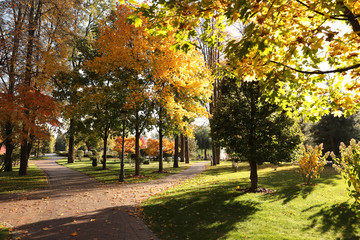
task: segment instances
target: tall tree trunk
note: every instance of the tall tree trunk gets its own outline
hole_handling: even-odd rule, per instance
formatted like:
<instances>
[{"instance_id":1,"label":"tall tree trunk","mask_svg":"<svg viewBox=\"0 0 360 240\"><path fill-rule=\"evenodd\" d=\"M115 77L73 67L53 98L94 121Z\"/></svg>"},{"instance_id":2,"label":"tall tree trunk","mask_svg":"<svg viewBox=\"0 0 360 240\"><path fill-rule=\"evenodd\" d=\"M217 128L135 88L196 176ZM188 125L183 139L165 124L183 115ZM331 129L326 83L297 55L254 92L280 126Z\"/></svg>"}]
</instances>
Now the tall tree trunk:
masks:
<instances>
[{"instance_id":1,"label":"tall tree trunk","mask_svg":"<svg viewBox=\"0 0 360 240\"><path fill-rule=\"evenodd\" d=\"M104 132L103 142L104 144L103 156L103 160L102 165L103 163L103 170L106 170L107 153L107 144L109 132L109 130L107 126Z\"/></svg>"},{"instance_id":2,"label":"tall tree trunk","mask_svg":"<svg viewBox=\"0 0 360 240\"><path fill-rule=\"evenodd\" d=\"M205 147L204 152L204 160L208 160L207 157L207 149Z\"/></svg>"},{"instance_id":3,"label":"tall tree trunk","mask_svg":"<svg viewBox=\"0 0 360 240\"><path fill-rule=\"evenodd\" d=\"M20 163L19 176L22 176L27 174L28 158L27 151L28 153L28 140L24 140L21 146L20 153Z\"/></svg>"},{"instance_id":4,"label":"tall tree trunk","mask_svg":"<svg viewBox=\"0 0 360 240\"><path fill-rule=\"evenodd\" d=\"M216 150L216 154L217 158L216 156L217 162L218 166L220 163L220 157L221 151L220 147L217 147Z\"/></svg>"},{"instance_id":5,"label":"tall tree trunk","mask_svg":"<svg viewBox=\"0 0 360 240\"><path fill-rule=\"evenodd\" d=\"M74 121L76 121L72 118L71 120L70 118L69 134L69 138L68 155L68 163L74 163L74 144L75 140L74 133Z\"/></svg>"},{"instance_id":6,"label":"tall tree trunk","mask_svg":"<svg viewBox=\"0 0 360 240\"><path fill-rule=\"evenodd\" d=\"M174 168L178 168L179 166L178 157L179 159L179 135L176 135L175 138L175 142L174 157L174 161L173 166Z\"/></svg>"},{"instance_id":7,"label":"tall tree trunk","mask_svg":"<svg viewBox=\"0 0 360 240\"><path fill-rule=\"evenodd\" d=\"M8 95L13 97L15 88L16 75L15 70L16 72L16 64L17 60L20 41L20 35L22 32L23 20L22 22L23 16L23 12L21 7L19 7L17 15L15 21L14 35L12 49L12 54L10 59L9 70ZM4 171L7 172L12 172L12 154L15 147L14 147L12 135L13 133L13 125L10 119L5 123L5 138L6 136L5 144L6 150L4 162L5 162L5 166Z\"/></svg>"},{"instance_id":8,"label":"tall tree trunk","mask_svg":"<svg viewBox=\"0 0 360 240\"><path fill-rule=\"evenodd\" d=\"M215 166L217 165L217 161L215 155L216 157L216 148L214 143L213 142L212 149L212 165Z\"/></svg>"},{"instance_id":9,"label":"tall tree trunk","mask_svg":"<svg viewBox=\"0 0 360 240\"><path fill-rule=\"evenodd\" d=\"M257 164L255 150L255 140L256 142L255 133L255 128L256 130L255 122L256 106L255 97L252 91L251 93L250 98L250 120L251 124L250 128L249 137L248 144L249 142L250 149L249 149L252 154L252 156L249 162L251 170L250 168L251 173L250 174L251 186L250 191L255 191L258 187L258 183Z\"/></svg>"},{"instance_id":10,"label":"tall tree trunk","mask_svg":"<svg viewBox=\"0 0 360 240\"><path fill-rule=\"evenodd\" d=\"M159 124L159 157L158 162L159 160L159 172L163 172L163 138L162 127L162 123L161 119L160 119ZM161 117L161 107L159 113L159 118L162 118Z\"/></svg>"},{"instance_id":11,"label":"tall tree trunk","mask_svg":"<svg viewBox=\"0 0 360 240\"><path fill-rule=\"evenodd\" d=\"M185 143L184 136L182 133L180 136L180 146L181 144L180 149L181 147L180 152L180 162L185 162Z\"/></svg>"},{"instance_id":12,"label":"tall tree trunk","mask_svg":"<svg viewBox=\"0 0 360 240\"><path fill-rule=\"evenodd\" d=\"M9 172L13 171L12 170L12 155L14 148L14 146L12 140L12 135L13 127L10 121L8 121L5 126L5 131L6 135L5 146L6 150L5 157L4 162L5 160L5 166L4 171Z\"/></svg>"},{"instance_id":13,"label":"tall tree trunk","mask_svg":"<svg viewBox=\"0 0 360 240\"><path fill-rule=\"evenodd\" d=\"M135 176L139 176L140 174L140 143L139 145L140 137L140 133L137 127L135 135Z\"/></svg>"},{"instance_id":14,"label":"tall tree trunk","mask_svg":"<svg viewBox=\"0 0 360 240\"><path fill-rule=\"evenodd\" d=\"M27 30L28 36L26 48L25 66L24 81L25 92L30 90L32 85L32 76L33 72L32 70L34 50L34 44L35 32L37 28L41 13L42 3L43 2L39 1L36 10L35 7L35 1L32 0L29 4L30 8L28 14L28 25ZM19 175L26 175L27 173L28 160L29 158L33 140L31 134L28 129L23 126L23 134L27 138L23 140L20 151L20 164ZM34 120L30 118L30 110L28 109L24 111L26 117L34 124L35 124ZM25 103L25 108L29 107Z\"/></svg>"},{"instance_id":15,"label":"tall tree trunk","mask_svg":"<svg viewBox=\"0 0 360 240\"><path fill-rule=\"evenodd\" d=\"M184 137L185 145L185 163L187 163L188 165L189 161L190 154L189 151L189 144L188 137L186 136Z\"/></svg>"}]
</instances>

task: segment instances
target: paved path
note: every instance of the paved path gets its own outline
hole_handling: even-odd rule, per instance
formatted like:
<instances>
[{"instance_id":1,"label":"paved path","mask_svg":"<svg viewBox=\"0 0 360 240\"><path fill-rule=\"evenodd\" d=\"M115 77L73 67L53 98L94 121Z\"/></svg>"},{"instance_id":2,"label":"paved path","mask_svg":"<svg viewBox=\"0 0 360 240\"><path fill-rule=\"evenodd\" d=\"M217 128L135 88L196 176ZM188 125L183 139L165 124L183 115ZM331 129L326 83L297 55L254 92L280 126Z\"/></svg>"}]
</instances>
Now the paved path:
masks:
<instances>
[{"instance_id":1,"label":"paved path","mask_svg":"<svg viewBox=\"0 0 360 240\"><path fill-rule=\"evenodd\" d=\"M196 163L180 173L146 183L130 184L102 184L83 174L54 163L58 157L52 156L51 160L39 160L33 162L38 166L48 175L50 185L44 189L11 195L0 196L0 222L4 222L14 226L21 239L76 239L97 240L106 239L141 240L156 239L155 235L134 215L135 206L152 195L159 193L178 184L184 180L195 176L205 169L205 163Z\"/></svg>"}]
</instances>

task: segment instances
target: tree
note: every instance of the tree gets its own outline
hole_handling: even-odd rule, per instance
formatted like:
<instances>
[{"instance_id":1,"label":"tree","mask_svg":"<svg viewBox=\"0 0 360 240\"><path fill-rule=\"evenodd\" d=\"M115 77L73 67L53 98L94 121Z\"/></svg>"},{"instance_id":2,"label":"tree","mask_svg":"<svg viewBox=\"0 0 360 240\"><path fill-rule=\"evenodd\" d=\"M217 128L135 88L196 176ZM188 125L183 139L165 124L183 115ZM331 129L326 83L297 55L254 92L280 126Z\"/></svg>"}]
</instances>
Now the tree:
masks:
<instances>
[{"instance_id":1,"label":"tree","mask_svg":"<svg viewBox=\"0 0 360 240\"><path fill-rule=\"evenodd\" d=\"M74 163L74 145L76 141L75 136L79 131L82 124L80 122L79 109L80 100L77 93L81 90L82 86L86 84L86 80L82 73L85 61L93 57L94 53L91 43L97 35L97 27L101 21L105 18L107 14L114 6L114 0L88 0L86 1L80 1L81 7L75 10L75 23L73 27L71 36L68 42L69 51L71 55L68 59L68 68L64 69L56 74L56 76L52 79L55 84L55 90L53 93L64 105L63 115L65 119L69 119L69 125L67 133L69 145L68 150L68 163Z\"/></svg>"},{"instance_id":2,"label":"tree","mask_svg":"<svg viewBox=\"0 0 360 240\"><path fill-rule=\"evenodd\" d=\"M64 135L59 135L56 137L55 146L55 151L66 151L66 139Z\"/></svg>"},{"instance_id":3,"label":"tree","mask_svg":"<svg viewBox=\"0 0 360 240\"><path fill-rule=\"evenodd\" d=\"M35 0L13 1L8 0L0 2L0 34L1 42L0 46L1 72L1 93L5 96L4 100L11 101L11 109L8 104L0 107L10 109L9 114L0 115L6 126L6 139L9 151L6 155L8 170L11 170L11 154L15 140L21 144L21 155L19 175L26 175L29 156L34 140L44 137L44 130L48 124L55 125L58 114L58 106L50 94L52 86L48 80L59 70L64 67L63 60L67 55L65 44L73 18L74 10L79 6L77 1L68 0L64 1L49 1ZM63 21L66 15L67 21Z\"/></svg>"},{"instance_id":4,"label":"tree","mask_svg":"<svg viewBox=\"0 0 360 240\"><path fill-rule=\"evenodd\" d=\"M306 0L286 1L231 0L227 1L218 0L212 1L203 0L197 1L168 1L156 0L148 7L145 3L138 11L149 18L150 22L154 23L151 27L154 32L171 28L178 29L175 33L179 42L175 47L179 49L188 50L192 44L197 45L193 40L196 35L195 28L199 26L203 19L216 19L219 28L239 21L246 26L242 39L231 38L224 45L226 56L230 63L230 72L239 77L239 81L258 79L269 101L277 104L289 113L295 114L311 120L318 120L320 116L331 112L338 116L342 114L349 115L355 112L359 107L359 89L360 85L356 80L359 75L360 65L358 50L360 42L359 2L354 0L338 1L310 1ZM209 43L215 46L215 40L210 29L200 36ZM134 21L138 22L138 18L134 17ZM324 65L329 66L324 70Z\"/></svg>"},{"instance_id":5,"label":"tree","mask_svg":"<svg viewBox=\"0 0 360 240\"><path fill-rule=\"evenodd\" d=\"M317 145L323 143L323 147L325 152L329 151L334 152L336 156L339 156L339 147L341 142L349 142L353 138L358 139L360 136L360 130L358 124L358 114L350 116L346 118L343 116L337 117L330 114L324 116L316 123L310 123L306 125L305 129L309 136L309 142Z\"/></svg>"},{"instance_id":6,"label":"tree","mask_svg":"<svg viewBox=\"0 0 360 240\"><path fill-rule=\"evenodd\" d=\"M160 148L162 147L161 141L166 129L166 123L177 124L180 131L185 131L185 125L194 118L206 114L204 105L208 102L208 96L211 91L211 76L204 67L204 63L197 51L192 51L187 54L170 49L174 42L174 37L164 39L159 36L153 36L146 31L146 19L143 17L144 25L136 27L128 23L128 18L133 12L129 6L119 5L116 10L109 17L110 21L100 26L100 34L96 43L98 50L99 56L94 58L88 65L93 71L108 76L117 71L126 72L129 76L126 87L125 107L128 112L128 118L136 139L135 175L139 175L140 155L138 141L142 132L154 123L153 114L155 110L158 115L159 136ZM160 155L159 168L162 172L162 158ZM164 151L160 150L159 155Z\"/></svg>"},{"instance_id":7,"label":"tree","mask_svg":"<svg viewBox=\"0 0 360 240\"><path fill-rule=\"evenodd\" d=\"M209 134L210 132L210 130L208 126L202 126L204 127L199 127L195 132L195 138L197 142L198 148L204 150L204 160L207 160L207 155L206 151L211 148L211 139Z\"/></svg>"},{"instance_id":8,"label":"tree","mask_svg":"<svg viewBox=\"0 0 360 240\"><path fill-rule=\"evenodd\" d=\"M213 117L215 134L212 137L213 141L217 141L223 146L235 153L239 158L249 162L250 166L251 191L256 191L258 187L257 165L266 162L291 161L293 152L301 142L301 138L300 129L296 127L294 120L290 118L283 112L278 112L278 106L272 104L266 101L262 95L258 82L243 82L239 87L236 83L236 79L232 78L227 78L222 80L221 87L221 98L219 101L219 107L216 111Z\"/></svg>"}]
</instances>

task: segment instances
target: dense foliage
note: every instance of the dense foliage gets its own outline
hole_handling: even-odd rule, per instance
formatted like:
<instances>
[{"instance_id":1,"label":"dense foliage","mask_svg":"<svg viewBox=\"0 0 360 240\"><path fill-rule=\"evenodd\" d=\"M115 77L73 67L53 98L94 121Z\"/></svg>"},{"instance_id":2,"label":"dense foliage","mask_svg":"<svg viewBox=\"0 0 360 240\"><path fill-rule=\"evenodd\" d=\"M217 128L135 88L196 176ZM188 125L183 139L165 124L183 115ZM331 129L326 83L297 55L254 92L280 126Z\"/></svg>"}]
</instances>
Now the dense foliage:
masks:
<instances>
[{"instance_id":1,"label":"dense foliage","mask_svg":"<svg viewBox=\"0 0 360 240\"><path fill-rule=\"evenodd\" d=\"M258 82L243 82L239 87L236 83L236 79L232 78L222 80L221 89L221 98L212 120L214 125L214 131L213 140L217 141L220 145L227 148L237 155L241 160L249 162L251 167L252 190L257 189L257 165L266 162L276 163L282 161L291 161L294 151L301 142L301 132L294 120L290 118L283 112L278 112L278 106L266 102L262 95Z\"/></svg>"}]
</instances>

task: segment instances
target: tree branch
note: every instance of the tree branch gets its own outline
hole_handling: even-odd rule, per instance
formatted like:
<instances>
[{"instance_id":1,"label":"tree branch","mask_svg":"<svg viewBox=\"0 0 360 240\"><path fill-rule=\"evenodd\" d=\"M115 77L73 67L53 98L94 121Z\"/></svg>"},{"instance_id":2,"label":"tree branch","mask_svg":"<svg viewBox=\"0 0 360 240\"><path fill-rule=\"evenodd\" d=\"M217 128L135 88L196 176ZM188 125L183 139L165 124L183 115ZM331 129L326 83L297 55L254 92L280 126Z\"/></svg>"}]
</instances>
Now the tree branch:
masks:
<instances>
[{"instance_id":1,"label":"tree branch","mask_svg":"<svg viewBox=\"0 0 360 240\"><path fill-rule=\"evenodd\" d=\"M360 17L360 15L355 15L357 16L353 15L351 18L350 16L346 14L346 15L341 16L343 17L329 16L330 19L345 21L351 21L352 19L356 19L355 20ZM295 1L302 5L308 8L309 10L310 8L310 6L306 4L299 0L297 0ZM325 14L321 12L316 10L311 10L318 14L323 15L321 16L325 16Z\"/></svg>"},{"instance_id":2,"label":"tree branch","mask_svg":"<svg viewBox=\"0 0 360 240\"><path fill-rule=\"evenodd\" d=\"M317 74L323 74L336 73L340 73L345 72L349 70L355 69L360 67L360 63L346 67L334 69L335 70L331 70L321 71L323 70L306 71L294 68L286 65L282 63L271 60L268 62L276 63L274 64L280 65L291 70L295 71L299 73L310 74L310 75Z\"/></svg>"}]
</instances>

